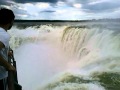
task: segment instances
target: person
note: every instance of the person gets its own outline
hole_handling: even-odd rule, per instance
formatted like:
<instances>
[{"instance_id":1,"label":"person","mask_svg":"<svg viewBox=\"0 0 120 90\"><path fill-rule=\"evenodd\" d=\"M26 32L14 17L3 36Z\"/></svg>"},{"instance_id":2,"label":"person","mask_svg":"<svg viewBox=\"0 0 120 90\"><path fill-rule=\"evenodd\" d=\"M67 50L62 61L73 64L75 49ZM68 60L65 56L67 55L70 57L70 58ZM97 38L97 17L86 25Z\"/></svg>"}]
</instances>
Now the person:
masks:
<instances>
[{"instance_id":1,"label":"person","mask_svg":"<svg viewBox=\"0 0 120 90\"><path fill-rule=\"evenodd\" d=\"M5 8L0 8L0 90L5 90L5 88L4 79L8 77L8 71L16 71L15 67L8 63L8 59L9 45L10 35L6 32L9 30L10 30L13 24L15 16L12 10Z\"/></svg>"}]
</instances>

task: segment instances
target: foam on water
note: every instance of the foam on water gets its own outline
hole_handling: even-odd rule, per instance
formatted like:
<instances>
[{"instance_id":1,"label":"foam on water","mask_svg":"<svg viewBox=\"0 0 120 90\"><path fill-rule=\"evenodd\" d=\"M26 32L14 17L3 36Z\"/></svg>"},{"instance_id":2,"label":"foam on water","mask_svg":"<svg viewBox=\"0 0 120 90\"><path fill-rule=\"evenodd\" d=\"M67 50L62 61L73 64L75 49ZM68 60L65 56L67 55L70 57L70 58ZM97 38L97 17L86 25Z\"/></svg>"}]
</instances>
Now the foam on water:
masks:
<instances>
[{"instance_id":1,"label":"foam on water","mask_svg":"<svg viewBox=\"0 0 120 90\"><path fill-rule=\"evenodd\" d=\"M11 35L11 40L10 42L11 46L14 50L17 63L19 82L23 87L23 90L37 90L35 89L44 90L106 90L102 87L98 81L94 82L94 78L91 79L91 75L92 76L96 75L93 73L102 72L120 72L119 68L120 64L120 32L119 34L118 30L116 34L115 30L111 30L107 28L101 27L97 27L81 28L77 26L67 27L69 26L58 26L46 25L42 25L38 28L32 27L27 27L29 28L19 30L18 28L14 27L9 32ZM68 72L70 73L66 75L67 71ZM70 79L69 77L70 74ZM81 76L80 78L78 77ZM88 80L85 79L87 78Z\"/></svg>"}]
</instances>

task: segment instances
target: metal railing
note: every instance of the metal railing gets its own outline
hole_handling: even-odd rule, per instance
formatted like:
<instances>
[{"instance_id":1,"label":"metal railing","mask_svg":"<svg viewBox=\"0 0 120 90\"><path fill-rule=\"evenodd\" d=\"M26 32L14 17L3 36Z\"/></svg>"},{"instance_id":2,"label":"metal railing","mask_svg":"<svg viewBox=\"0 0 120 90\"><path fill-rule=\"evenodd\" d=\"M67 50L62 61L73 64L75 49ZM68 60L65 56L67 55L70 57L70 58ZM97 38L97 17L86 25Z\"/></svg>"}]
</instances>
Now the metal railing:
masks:
<instances>
[{"instance_id":1,"label":"metal railing","mask_svg":"<svg viewBox=\"0 0 120 90\"><path fill-rule=\"evenodd\" d=\"M16 62L13 55L11 55L10 57L9 55L8 62L16 68L16 72L10 71L8 71L8 79L7 77L8 81L7 79L8 83L8 90L22 90L22 86L18 84L17 70L16 63ZM13 51L12 50L12 52L13 52Z\"/></svg>"}]
</instances>

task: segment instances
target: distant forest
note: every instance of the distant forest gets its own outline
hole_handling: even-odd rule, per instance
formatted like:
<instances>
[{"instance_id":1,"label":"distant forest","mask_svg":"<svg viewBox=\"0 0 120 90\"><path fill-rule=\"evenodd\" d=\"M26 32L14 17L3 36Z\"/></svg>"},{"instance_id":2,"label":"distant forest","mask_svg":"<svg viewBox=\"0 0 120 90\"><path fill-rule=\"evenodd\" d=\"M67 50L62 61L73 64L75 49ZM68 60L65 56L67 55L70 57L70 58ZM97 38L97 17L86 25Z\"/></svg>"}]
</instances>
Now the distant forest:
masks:
<instances>
[{"instance_id":1,"label":"distant forest","mask_svg":"<svg viewBox=\"0 0 120 90\"><path fill-rule=\"evenodd\" d=\"M21 20L23 19L19 20L21 19L17 19L14 21L18 23L23 22L100 22L100 21L104 22L107 21L105 22L112 21L116 21L120 22L120 18L116 18L118 19L99 19L85 20Z\"/></svg>"},{"instance_id":2,"label":"distant forest","mask_svg":"<svg viewBox=\"0 0 120 90\"><path fill-rule=\"evenodd\" d=\"M111 21L113 26L113 23L117 26L115 27L120 26L119 24L120 22L120 18L116 19L100 19L96 20L98 19L86 20L15 20L14 26L18 27L16 28L24 29L28 27L33 26L40 27L42 25L53 25L57 26L66 25L78 25L80 27L85 28L83 27L88 27L88 24L94 25L95 27L95 25L98 26L102 25L102 26L106 27L111 25Z\"/></svg>"}]
</instances>

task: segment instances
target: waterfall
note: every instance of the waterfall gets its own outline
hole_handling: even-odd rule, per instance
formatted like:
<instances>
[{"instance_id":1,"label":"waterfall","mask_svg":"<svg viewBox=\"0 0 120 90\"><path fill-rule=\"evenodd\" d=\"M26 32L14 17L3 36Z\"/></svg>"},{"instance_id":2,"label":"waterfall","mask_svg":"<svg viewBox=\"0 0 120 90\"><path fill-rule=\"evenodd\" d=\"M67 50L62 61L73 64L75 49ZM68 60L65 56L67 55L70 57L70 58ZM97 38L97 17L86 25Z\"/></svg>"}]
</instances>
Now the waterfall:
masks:
<instances>
[{"instance_id":1,"label":"waterfall","mask_svg":"<svg viewBox=\"0 0 120 90\"><path fill-rule=\"evenodd\" d=\"M104 25L92 25L80 26L74 25L70 26L70 25L65 26L61 25L62 26L48 25L42 25L40 26L28 27L24 29L20 29L17 27L13 27L9 32L11 36L10 44L13 49L15 53L15 58L17 62L18 74L20 83L23 87L24 89L23 90L57 90L106 90L106 89L110 90L111 87L117 90L119 90L115 88L119 87L120 75L119 76L120 69L119 71L120 65L120 33L118 29L114 28L114 25L109 27L110 26L105 27ZM111 80L109 84L104 81L108 79ZM115 83L117 84L112 84Z\"/></svg>"}]
</instances>

